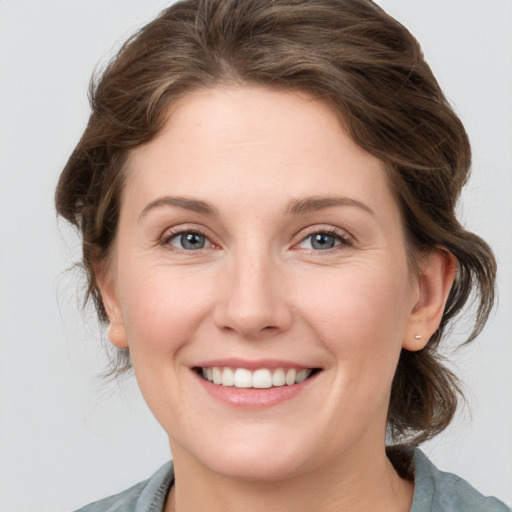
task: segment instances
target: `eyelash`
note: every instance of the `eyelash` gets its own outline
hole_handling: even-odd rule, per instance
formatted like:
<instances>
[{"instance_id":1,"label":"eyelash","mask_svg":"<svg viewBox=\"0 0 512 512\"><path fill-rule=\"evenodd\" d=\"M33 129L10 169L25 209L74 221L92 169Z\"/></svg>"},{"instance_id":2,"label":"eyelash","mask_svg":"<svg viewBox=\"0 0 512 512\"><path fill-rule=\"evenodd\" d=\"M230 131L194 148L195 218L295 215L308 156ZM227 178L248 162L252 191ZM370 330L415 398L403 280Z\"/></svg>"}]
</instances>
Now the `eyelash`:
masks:
<instances>
[{"instance_id":1,"label":"eyelash","mask_svg":"<svg viewBox=\"0 0 512 512\"><path fill-rule=\"evenodd\" d=\"M329 253L337 248L341 246L346 247L352 247L354 244L352 239L345 233L332 228L328 228L324 229L315 227L305 234L297 245L299 245L303 243L307 240L316 235L326 235L335 239L339 244L331 248L323 249L316 249L312 248L308 250L311 252L320 253L320 252Z\"/></svg>"},{"instance_id":2,"label":"eyelash","mask_svg":"<svg viewBox=\"0 0 512 512\"><path fill-rule=\"evenodd\" d=\"M201 230L196 228L185 229L181 228L174 231L172 230L166 231L162 238L160 242L161 245L171 247L174 251L188 254L192 252L198 252L204 248L204 247L194 250L190 249L186 249L174 246L172 246L171 242L172 240L184 235L194 235L204 237L207 243L208 243L212 246L216 246L205 233Z\"/></svg>"},{"instance_id":3,"label":"eyelash","mask_svg":"<svg viewBox=\"0 0 512 512\"><path fill-rule=\"evenodd\" d=\"M177 252L188 254L201 251L202 249L215 247L215 245L206 234L203 230L195 228L186 229L180 228L181 229L166 231L160 241L160 245L168 247ZM331 248L323 249L306 249L312 252L319 253L321 252L328 253L334 250L339 246L350 247L354 245L352 240L346 235L335 229L331 228L324 229L318 228L312 228L311 230L305 233L297 244L294 244L295 247L303 243L310 238L316 235L325 235L331 237L333 237L338 244ZM202 247L198 249L185 249L171 245L171 241L177 237L190 234L204 237L206 242L210 244L210 247Z\"/></svg>"}]
</instances>

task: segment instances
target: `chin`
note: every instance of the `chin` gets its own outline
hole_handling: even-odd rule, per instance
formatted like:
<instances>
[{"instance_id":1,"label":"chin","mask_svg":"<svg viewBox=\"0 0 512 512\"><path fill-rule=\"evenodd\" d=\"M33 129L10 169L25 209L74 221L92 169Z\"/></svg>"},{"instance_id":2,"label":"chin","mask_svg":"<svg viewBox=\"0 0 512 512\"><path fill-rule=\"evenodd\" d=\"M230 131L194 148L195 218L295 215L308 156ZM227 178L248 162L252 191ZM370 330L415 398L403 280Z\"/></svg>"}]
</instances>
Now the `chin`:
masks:
<instances>
[{"instance_id":1,"label":"chin","mask_svg":"<svg viewBox=\"0 0 512 512\"><path fill-rule=\"evenodd\" d=\"M267 453L252 453L243 455L239 453L225 455L216 459L214 462L215 466L214 471L227 478L246 481L256 481L269 483L283 481L293 477L305 471L305 467L302 463L302 458L295 455L280 453L274 450Z\"/></svg>"},{"instance_id":2,"label":"chin","mask_svg":"<svg viewBox=\"0 0 512 512\"><path fill-rule=\"evenodd\" d=\"M304 444L296 440L291 441L288 433L276 436L263 433L261 427L256 428L251 429L254 435L242 435L238 436L233 432L229 432L224 436L220 435L216 440L211 440L206 444L206 448L198 452L188 452L189 462L191 457L201 466L209 472L215 473L229 479L250 481L277 482L290 478L306 470L306 452L304 448Z\"/></svg>"}]
</instances>

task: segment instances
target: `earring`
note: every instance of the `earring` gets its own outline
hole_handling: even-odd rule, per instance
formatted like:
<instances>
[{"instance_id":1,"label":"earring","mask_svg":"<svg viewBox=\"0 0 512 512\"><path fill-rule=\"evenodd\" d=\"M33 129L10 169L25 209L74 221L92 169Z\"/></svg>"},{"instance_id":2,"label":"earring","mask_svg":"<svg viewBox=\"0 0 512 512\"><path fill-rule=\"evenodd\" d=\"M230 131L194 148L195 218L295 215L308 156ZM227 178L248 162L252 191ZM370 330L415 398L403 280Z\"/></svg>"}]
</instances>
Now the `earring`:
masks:
<instances>
[{"instance_id":1,"label":"earring","mask_svg":"<svg viewBox=\"0 0 512 512\"><path fill-rule=\"evenodd\" d=\"M422 338L422 336L420 335L414 335L414 338L417 340L421 340Z\"/></svg>"}]
</instances>

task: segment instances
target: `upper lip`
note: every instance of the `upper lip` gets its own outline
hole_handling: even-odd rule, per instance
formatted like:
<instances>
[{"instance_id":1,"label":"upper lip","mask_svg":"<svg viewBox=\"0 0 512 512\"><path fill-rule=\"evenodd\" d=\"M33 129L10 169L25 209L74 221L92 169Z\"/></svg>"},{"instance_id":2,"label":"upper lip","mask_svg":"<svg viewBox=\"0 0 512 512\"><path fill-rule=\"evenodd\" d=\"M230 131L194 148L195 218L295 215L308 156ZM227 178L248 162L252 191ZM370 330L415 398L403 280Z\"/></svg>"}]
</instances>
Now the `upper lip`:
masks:
<instances>
[{"instance_id":1,"label":"upper lip","mask_svg":"<svg viewBox=\"0 0 512 512\"><path fill-rule=\"evenodd\" d=\"M272 369L277 368L311 369L316 367L313 365L307 365L300 363L291 361L272 359L265 359L251 360L236 358L224 358L212 360L204 361L194 365L197 368L221 367L242 368L253 370L264 368Z\"/></svg>"}]
</instances>

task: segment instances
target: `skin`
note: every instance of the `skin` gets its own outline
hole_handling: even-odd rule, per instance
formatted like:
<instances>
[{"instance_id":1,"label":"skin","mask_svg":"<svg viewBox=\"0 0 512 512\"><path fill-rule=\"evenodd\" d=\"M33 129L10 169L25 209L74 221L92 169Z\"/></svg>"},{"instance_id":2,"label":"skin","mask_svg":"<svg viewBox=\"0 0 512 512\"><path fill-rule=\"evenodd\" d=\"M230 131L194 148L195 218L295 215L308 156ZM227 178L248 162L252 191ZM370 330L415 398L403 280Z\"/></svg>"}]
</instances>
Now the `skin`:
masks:
<instances>
[{"instance_id":1,"label":"skin","mask_svg":"<svg viewBox=\"0 0 512 512\"><path fill-rule=\"evenodd\" d=\"M421 261L419 274L410 273L400 212L387 181L383 163L357 146L345 133L333 111L305 94L245 85L236 87L219 87L193 92L175 104L160 135L133 152L122 198L118 235L108 265L97 264L100 290L111 322L109 338L118 347L129 347L136 377L149 407L168 434L178 482L167 504L167 510L250 511L410 510L414 486L399 477L385 456L385 431L391 384L401 349L420 350L438 326L454 272L453 259L444 251L434 251ZM295 397L266 407L235 407L213 398L192 368L203 362L232 356L251 362L266 359L286 361L321 370ZM204 233L204 248L183 249L179 232ZM312 246L312 233L326 233L334 247L322 250ZM326 197L337 201L311 202Z\"/></svg>"}]
</instances>

